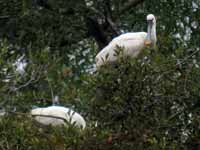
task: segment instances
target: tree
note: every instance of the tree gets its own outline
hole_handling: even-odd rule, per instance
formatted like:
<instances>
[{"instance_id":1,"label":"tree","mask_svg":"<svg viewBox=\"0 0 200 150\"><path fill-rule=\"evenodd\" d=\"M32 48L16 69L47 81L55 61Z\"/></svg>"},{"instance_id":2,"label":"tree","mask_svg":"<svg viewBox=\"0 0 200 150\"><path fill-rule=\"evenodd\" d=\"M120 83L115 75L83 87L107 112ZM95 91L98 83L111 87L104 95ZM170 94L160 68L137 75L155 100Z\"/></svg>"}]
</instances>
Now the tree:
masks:
<instances>
[{"instance_id":1,"label":"tree","mask_svg":"<svg viewBox=\"0 0 200 150\"><path fill-rule=\"evenodd\" d=\"M199 51L200 27L199 0L178 0L174 1L156 0L149 1L141 0L79 0L75 1L71 0L66 1L58 0L25 0L21 1L9 0L0 0L0 7L0 100L0 108L7 111L6 115L0 119L0 145L1 149L94 149L199 149L200 132L199 103ZM91 73L94 67L94 56L116 36L122 33L130 31L146 31L146 23L145 16L152 12L157 18L157 28L158 44L156 50L144 50L144 54L136 59L120 57L118 67L106 66L96 73ZM62 105L72 107L86 118L88 128L81 133L72 127L55 128L49 127L43 127L34 122L29 115L30 109L35 106L47 106L52 104L52 98L58 94Z\"/></svg>"}]
</instances>

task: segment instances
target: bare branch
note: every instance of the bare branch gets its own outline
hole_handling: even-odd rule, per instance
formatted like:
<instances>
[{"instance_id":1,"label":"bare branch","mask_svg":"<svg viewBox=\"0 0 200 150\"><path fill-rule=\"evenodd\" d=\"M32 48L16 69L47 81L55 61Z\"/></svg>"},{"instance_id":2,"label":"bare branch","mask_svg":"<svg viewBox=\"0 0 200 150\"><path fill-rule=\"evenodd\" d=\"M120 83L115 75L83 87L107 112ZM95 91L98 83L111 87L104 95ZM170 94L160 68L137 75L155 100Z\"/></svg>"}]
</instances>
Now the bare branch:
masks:
<instances>
[{"instance_id":1,"label":"bare branch","mask_svg":"<svg viewBox=\"0 0 200 150\"><path fill-rule=\"evenodd\" d=\"M49 115L45 115L39 114L35 115L31 114L32 117L44 117L58 119L62 120L66 123L68 123L70 122L65 119L66 118L55 116ZM23 116L26 117L24 116L30 117L27 113L17 112L10 111L6 111L6 113L14 114L15 115Z\"/></svg>"},{"instance_id":2,"label":"bare branch","mask_svg":"<svg viewBox=\"0 0 200 150\"><path fill-rule=\"evenodd\" d=\"M117 25L113 19L111 7L110 1L106 1L105 4L105 9L103 12L93 7L88 6L85 4L88 10L98 16L98 18L91 17L86 16L86 23L88 27L89 35L90 35L95 38L96 41L98 45L99 49L101 49L107 45L112 38L117 36L121 34L120 30L118 29ZM121 9L119 12L119 14L121 14L132 7L136 7L136 6L144 1L145 0L129 0ZM99 17L100 19L105 21L106 22L100 23L98 20Z\"/></svg>"},{"instance_id":3,"label":"bare branch","mask_svg":"<svg viewBox=\"0 0 200 150\"><path fill-rule=\"evenodd\" d=\"M119 36L120 32L117 27L117 26L112 20L111 15L105 15L96 9L95 8L91 8L92 11L97 14L102 18L104 19L109 23L110 27L113 31L113 33L114 31L117 36L118 34Z\"/></svg>"},{"instance_id":4,"label":"bare branch","mask_svg":"<svg viewBox=\"0 0 200 150\"><path fill-rule=\"evenodd\" d=\"M88 29L88 34L93 37L96 41L98 45L99 49L99 50L106 46L108 44L108 40L106 35L103 31L102 27L98 22L96 18L91 17L87 16L89 17L86 17L86 22Z\"/></svg>"},{"instance_id":5,"label":"bare branch","mask_svg":"<svg viewBox=\"0 0 200 150\"><path fill-rule=\"evenodd\" d=\"M7 15L5 16L0 16L0 19L7 19L11 17Z\"/></svg>"},{"instance_id":6,"label":"bare branch","mask_svg":"<svg viewBox=\"0 0 200 150\"><path fill-rule=\"evenodd\" d=\"M33 71L31 74L30 79L25 83L17 87L12 87L9 91L8 93L13 92L19 91L19 90L28 86L33 83L35 83L39 81L41 77L41 70L43 69L42 66L40 67L39 68L37 71Z\"/></svg>"},{"instance_id":7,"label":"bare branch","mask_svg":"<svg viewBox=\"0 0 200 150\"><path fill-rule=\"evenodd\" d=\"M49 87L51 91L52 100L52 104L54 104L54 94L52 86L49 79L48 75L46 75L47 77L47 81L49 85Z\"/></svg>"},{"instance_id":8,"label":"bare branch","mask_svg":"<svg viewBox=\"0 0 200 150\"><path fill-rule=\"evenodd\" d=\"M13 89L13 91L17 91L21 89L22 88L26 87L30 84L35 80L35 77L31 76L30 80L28 80L25 84L21 85L18 87Z\"/></svg>"},{"instance_id":9,"label":"bare branch","mask_svg":"<svg viewBox=\"0 0 200 150\"><path fill-rule=\"evenodd\" d=\"M110 26L112 30L115 34L115 35L119 35L120 33L119 29L118 29L116 24L112 21L110 17L107 17L106 19Z\"/></svg>"}]
</instances>

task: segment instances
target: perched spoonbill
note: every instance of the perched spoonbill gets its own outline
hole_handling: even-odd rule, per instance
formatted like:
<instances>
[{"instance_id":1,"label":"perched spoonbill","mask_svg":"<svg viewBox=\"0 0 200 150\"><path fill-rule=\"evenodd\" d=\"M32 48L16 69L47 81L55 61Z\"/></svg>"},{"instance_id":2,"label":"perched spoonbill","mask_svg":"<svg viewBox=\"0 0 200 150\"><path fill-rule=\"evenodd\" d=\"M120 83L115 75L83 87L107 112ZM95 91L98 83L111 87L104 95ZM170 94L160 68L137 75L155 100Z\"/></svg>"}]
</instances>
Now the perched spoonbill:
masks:
<instances>
[{"instance_id":1,"label":"perched spoonbill","mask_svg":"<svg viewBox=\"0 0 200 150\"><path fill-rule=\"evenodd\" d=\"M73 124L77 127L84 129L86 127L86 123L82 116L79 114L68 108L60 106L48 106L50 107L40 108L36 108L31 110L31 115L34 116L36 121L44 125L49 125L51 124L53 126L62 125L66 125L67 122L71 124Z\"/></svg>"},{"instance_id":2,"label":"perched spoonbill","mask_svg":"<svg viewBox=\"0 0 200 150\"><path fill-rule=\"evenodd\" d=\"M103 65L104 63L105 62L112 63L116 61L117 60L116 51L117 47L120 47L124 49L124 50L123 54L128 56L135 57L147 46L155 47L156 45L157 38L156 37L156 19L154 15L152 14L148 14L146 20L147 18L148 25L147 32L148 33L144 32L126 33L119 36L115 38L103 49L97 54L96 59L96 64L97 68Z\"/></svg>"}]
</instances>

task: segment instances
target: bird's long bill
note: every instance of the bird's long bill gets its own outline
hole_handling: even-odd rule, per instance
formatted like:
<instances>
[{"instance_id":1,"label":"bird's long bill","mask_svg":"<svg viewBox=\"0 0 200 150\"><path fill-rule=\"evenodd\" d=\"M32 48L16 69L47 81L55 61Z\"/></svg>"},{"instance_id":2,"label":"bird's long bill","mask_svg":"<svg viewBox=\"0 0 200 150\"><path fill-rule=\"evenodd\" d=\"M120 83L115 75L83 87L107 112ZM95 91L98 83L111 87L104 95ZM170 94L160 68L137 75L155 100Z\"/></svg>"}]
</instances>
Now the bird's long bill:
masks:
<instances>
[{"instance_id":1,"label":"bird's long bill","mask_svg":"<svg viewBox=\"0 0 200 150\"><path fill-rule=\"evenodd\" d=\"M145 41L145 45L148 46L152 44L151 36L152 32L152 28L153 22L152 21L148 21L148 26L147 33L147 37Z\"/></svg>"}]
</instances>

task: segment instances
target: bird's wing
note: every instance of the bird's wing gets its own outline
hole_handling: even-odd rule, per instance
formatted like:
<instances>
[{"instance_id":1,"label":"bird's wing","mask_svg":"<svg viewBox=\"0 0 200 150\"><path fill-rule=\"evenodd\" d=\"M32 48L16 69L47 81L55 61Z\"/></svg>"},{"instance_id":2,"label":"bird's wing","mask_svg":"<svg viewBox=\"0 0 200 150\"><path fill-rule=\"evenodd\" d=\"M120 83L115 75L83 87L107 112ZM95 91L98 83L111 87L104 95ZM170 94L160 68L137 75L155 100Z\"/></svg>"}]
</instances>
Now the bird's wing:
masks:
<instances>
[{"instance_id":1,"label":"bird's wing","mask_svg":"<svg viewBox=\"0 0 200 150\"><path fill-rule=\"evenodd\" d=\"M116 61L117 57L116 56L116 51L117 47L121 47L125 49L125 53L128 55L135 57L143 47L144 45L144 40L146 39L147 33L143 32L138 32L136 33L129 33L123 34L115 38L102 50L97 54L96 58L96 62L97 66L101 66L102 65L104 61L109 60L107 61L112 62Z\"/></svg>"},{"instance_id":2,"label":"bird's wing","mask_svg":"<svg viewBox=\"0 0 200 150\"><path fill-rule=\"evenodd\" d=\"M116 49L117 46L123 48L124 48L124 54L134 57L137 56L140 51L140 50L144 48L144 44L147 34L144 32L141 32L137 33L128 33L124 35L122 35L114 40L113 40L111 44L112 44L113 49Z\"/></svg>"},{"instance_id":3,"label":"bird's wing","mask_svg":"<svg viewBox=\"0 0 200 150\"><path fill-rule=\"evenodd\" d=\"M111 43L114 42L122 41L131 40L145 39L147 35L147 33L145 32L136 32L134 33L126 33L119 36L115 38L111 41Z\"/></svg>"}]
</instances>

